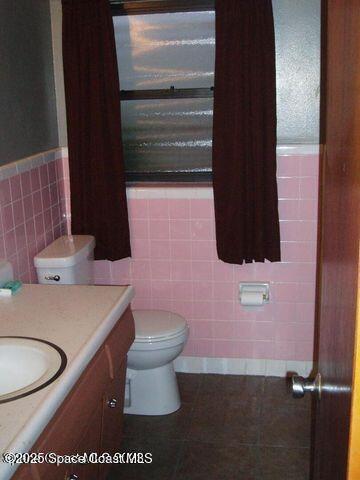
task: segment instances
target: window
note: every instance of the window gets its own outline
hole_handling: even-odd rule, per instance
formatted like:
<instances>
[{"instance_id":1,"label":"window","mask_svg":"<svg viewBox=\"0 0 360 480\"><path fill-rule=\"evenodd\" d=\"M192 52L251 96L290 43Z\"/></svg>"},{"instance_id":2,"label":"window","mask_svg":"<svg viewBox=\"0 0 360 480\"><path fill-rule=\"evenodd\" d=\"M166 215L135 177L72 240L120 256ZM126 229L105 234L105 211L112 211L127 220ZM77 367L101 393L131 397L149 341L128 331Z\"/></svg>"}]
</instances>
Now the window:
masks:
<instances>
[{"instance_id":1,"label":"window","mask_svg":"<svg viewBox=\"0 0 360 480\"><path fill-rule=\"evenodd\" d=\"M119 69L121 92L122 132L127 179L135 181L209 181L211 177L212 124L215 47L215 15L209 2L177 2L167 1L127 2L112 8ZM190 5L197 11L188 11Z\"/></svg>"}]
</instances>

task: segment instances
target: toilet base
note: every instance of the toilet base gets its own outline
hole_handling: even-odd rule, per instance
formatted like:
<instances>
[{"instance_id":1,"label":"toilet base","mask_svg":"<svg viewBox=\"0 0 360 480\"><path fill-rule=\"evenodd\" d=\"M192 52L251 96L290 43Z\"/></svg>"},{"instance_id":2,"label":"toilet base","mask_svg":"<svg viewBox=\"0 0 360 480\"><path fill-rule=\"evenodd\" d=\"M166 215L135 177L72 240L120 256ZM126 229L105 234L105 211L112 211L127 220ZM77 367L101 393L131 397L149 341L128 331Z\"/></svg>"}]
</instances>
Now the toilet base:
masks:
<instances>
[{"instance_id":1,"label":"toilet base","mask_svg":"<svg viewBox=\"0 0 360 480\"><path fill-rule=\"evenodd\" d=\"M164 415L169 414L179 409L181 404L178 386L173 364L173 361L167 364L153 369L141 370L135 370L128 368L126 376L126 385L124 413L128 414L143 415Z\"/></svg>"}]
</instances>

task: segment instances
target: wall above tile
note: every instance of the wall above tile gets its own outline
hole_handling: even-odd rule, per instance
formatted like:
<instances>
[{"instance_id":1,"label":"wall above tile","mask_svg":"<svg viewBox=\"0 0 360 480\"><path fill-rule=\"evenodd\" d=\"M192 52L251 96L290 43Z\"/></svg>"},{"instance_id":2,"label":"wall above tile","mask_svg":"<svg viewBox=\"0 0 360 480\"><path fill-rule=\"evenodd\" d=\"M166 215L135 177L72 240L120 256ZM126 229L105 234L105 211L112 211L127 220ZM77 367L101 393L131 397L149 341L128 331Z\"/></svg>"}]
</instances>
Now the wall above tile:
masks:
<instances>
[{"instance_id":1,"label":"wall above tile","mask_svg":"<svg viewBox=\"0 0 360 480\"><path fill-rule=\"evenodd\" d=\"M0 2L0 53L2 68L0 79L1 100L0 121L1 140L0 147L0 165L58 146L56 99L55 93L50 9L48 1L27 0L12 2Z\"/></svg>"}]
</instances>

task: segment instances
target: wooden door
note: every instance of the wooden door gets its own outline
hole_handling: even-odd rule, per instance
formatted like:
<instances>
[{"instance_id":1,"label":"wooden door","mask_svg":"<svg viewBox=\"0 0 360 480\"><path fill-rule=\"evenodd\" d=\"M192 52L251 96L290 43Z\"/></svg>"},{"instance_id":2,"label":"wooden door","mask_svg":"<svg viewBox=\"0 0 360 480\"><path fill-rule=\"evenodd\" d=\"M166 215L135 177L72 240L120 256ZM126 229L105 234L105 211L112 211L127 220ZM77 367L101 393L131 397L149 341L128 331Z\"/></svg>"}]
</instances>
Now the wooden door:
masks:
<instances>
[{"instance_id":1,"label":"wooden door","mask_svg":"<svg viewBox=\"0 0 360 480\"><path fill-rule=\"evenodd\" d=\"M321 203L317 308L318 342L316 347L317 365L316 369L322 376L321 401L315 401L315 417L312 474L314 480L343 480L360 478L348 476L348 460L353 384L357 296L358 288L360 196L359 168L360 163L360 0L329 0L324 3L324 14L326 62L324 72L324 108L322 113L323 141L321 176Z\"/></svg>"}]
</instances>

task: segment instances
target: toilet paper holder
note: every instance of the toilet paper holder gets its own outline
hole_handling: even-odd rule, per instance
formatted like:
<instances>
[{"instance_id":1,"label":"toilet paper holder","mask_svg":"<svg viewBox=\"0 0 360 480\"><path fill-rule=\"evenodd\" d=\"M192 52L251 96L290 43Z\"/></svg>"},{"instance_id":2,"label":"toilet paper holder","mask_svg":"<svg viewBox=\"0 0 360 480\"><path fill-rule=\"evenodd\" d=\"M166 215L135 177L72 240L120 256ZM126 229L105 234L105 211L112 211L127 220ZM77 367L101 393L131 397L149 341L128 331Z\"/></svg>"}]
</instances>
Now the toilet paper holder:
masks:
<instances>
[{"instance_id":1,"label":"toilet paper holder","mask_svg":"<svg viewBox=\"0 0 360 480\"><path fill-rule=\"evenodd\" d=\"M269 282L241 282L239 285L239 300L241 304L241 300L242 296L245 293L262 293L263 297L263 303L268 303L269 301Z\"/></svg>"}]
</instances>

